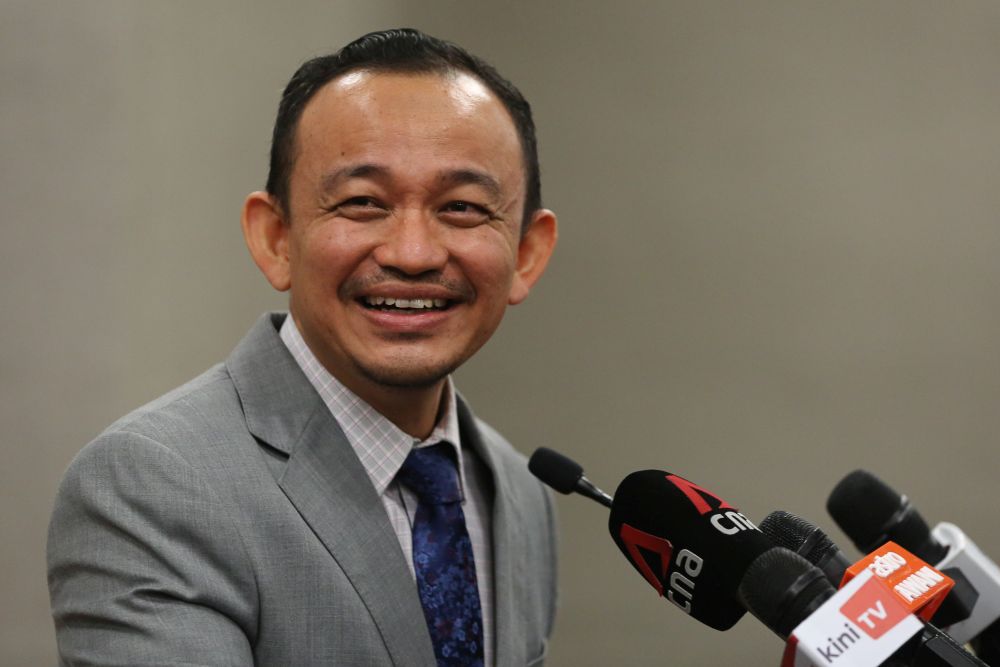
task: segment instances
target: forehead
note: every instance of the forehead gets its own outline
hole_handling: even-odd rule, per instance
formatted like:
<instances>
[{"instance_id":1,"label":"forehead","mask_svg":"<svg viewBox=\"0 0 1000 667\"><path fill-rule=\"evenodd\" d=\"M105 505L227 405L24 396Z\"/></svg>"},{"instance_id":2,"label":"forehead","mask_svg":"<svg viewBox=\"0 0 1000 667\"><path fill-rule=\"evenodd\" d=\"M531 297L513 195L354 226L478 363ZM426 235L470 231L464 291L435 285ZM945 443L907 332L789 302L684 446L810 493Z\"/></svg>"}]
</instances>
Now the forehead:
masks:
<instances>
[{"instance_id":1,"label":"forehead","mask_svg":"<svg viewBox=\"0 0 1000 667\"><path fill-rule=\"evenodd\" d=\"M404 73L358 70L344 74L323 86L304 108L296 135L296 162L364 159L387 163L407 157L481 161L500 163L513 159L518 169L523 172L521 145L513 121L500 100L478 78L463 72L429 73Z\"/></svg>"}]
</instances>

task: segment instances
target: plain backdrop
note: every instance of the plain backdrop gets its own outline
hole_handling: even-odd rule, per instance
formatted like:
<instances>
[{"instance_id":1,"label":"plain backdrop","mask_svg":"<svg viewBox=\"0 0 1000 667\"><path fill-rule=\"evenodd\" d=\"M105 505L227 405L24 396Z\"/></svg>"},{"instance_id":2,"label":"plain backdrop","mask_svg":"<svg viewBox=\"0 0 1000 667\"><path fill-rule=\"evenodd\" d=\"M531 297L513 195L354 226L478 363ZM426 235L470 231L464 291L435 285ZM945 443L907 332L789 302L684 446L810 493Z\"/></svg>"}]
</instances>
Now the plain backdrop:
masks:
<instances>
[{"instance_id":1,"label":"plain backdrop","mask_svg":"<svg viewBox=\"0 0 1000 667\"><path fill-rule=\"evenodd\" d=\"M492 342L459 373L456 382L478 411L527 454L544 444L578 458L595 482L611 490L631 470L662 467L710 488L756 519L779 507L812 519L848 548L823 509L829 489L849 470L866 466L909 495L931 521L956 521L987 551L1000 559L996 448L1000 411L1000 4L991 1L493 2L352 0L348 2L171 2L3 0L0 4L0 297L0 418L3 454L0 470L0 665L47 665L56 661L44 572L45 531L56 485L72 456L112 420L222 360L262 311L284 307L247 257L237 224L244 195L263 186L271 127L281 89L297 65L373 29L409 25L466 45L519 85L534 106L540 139L545 203L560 214L562 239L547 274L526 303L512 310ZM607 535L605 509L579 497L560 497L561 606L549 665L777 665L782 644L751 617L723 635L700 625L657 597L623 559Z\"/></svg>"}]
</instances>

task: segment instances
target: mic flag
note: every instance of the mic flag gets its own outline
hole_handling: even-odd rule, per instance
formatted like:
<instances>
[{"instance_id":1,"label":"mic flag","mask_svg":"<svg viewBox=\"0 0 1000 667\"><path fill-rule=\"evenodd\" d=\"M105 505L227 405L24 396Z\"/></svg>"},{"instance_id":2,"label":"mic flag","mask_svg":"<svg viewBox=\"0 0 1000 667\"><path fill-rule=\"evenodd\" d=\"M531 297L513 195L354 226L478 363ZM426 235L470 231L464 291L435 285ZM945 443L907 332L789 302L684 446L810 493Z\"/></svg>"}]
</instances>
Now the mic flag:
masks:
<instances>
[{"instance_id":1,"label":"mic flag","mask_svg":"<svg viewBox=\"0 0 1000 667\"><path fill-rule=\"evenodd\" d=\"M737 589L745 571L755 558L773 546L751 521L733 506L711 492L679 476L661 470L646 470L630 474L621 483L615 493L609 521L609 530L619 548L633 566L659 594L696 619L718 630L730 629L746 612L737 595Z\"/></svg>"},{"instance_id":2,"label":"mic flag","mask_svg":"<svg viewBox=\"0 0 1000 667\"><path fill-rule=\"evenodd\" d=\"M890 541L869 554L847 569L842 586L865 570L870 570L889 588L910 613L915 613L925 621L929 621L954 585L954 581L900 546Z\"/></svg>"}]
</instances>

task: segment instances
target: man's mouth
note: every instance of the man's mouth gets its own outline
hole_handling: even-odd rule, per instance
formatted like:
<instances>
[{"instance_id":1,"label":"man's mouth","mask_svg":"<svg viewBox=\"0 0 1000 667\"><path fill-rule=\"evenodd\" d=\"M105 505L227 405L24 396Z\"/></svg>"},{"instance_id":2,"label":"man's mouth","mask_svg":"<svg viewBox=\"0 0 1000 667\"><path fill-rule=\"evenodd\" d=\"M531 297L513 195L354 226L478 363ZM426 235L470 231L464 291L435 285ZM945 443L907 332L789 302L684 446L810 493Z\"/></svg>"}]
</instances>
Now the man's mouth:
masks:
<instances>
[{"instance_id":1,"label":"man's mouth","mask_svg":"<svg viewBox=\"0 0 1000 667\"><path fill-rule=\"evenodd\" d=\"M453 303L447 299L433 298L398 298L378 296L366 296L360 300L363 306L370 309L389 311L412 311L447 310Z\"/></svg>"}]
</instances>

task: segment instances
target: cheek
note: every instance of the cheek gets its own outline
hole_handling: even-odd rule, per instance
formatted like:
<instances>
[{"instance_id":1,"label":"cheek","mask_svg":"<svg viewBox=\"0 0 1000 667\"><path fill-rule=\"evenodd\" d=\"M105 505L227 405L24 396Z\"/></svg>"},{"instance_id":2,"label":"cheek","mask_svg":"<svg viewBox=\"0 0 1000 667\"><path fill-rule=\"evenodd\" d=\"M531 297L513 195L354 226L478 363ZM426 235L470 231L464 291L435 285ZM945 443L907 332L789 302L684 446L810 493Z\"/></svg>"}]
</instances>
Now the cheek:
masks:
<instances>
[{"instance_id":1,"label":"cheek","mask_svg":"<svg viewBox=\"0 0 1000 667\"><path fill-rule=\"evenodd\" d=\"M482 227L463 231L450 242L451 255L461 266L467 278L473 282L478 291L488 291L507 290L511 284L516 267L516 245L504 234L493 228Z\"/></svg>"},{"instance_id":2,"label":"cheek","mask_svg":"<svg viewBox=\"0 0 1000 667\"><path fill-rule=\"evenodd\" d=\"M352 230L343 226L331 225L324 227L319 227L298 237L291 249L291 258L293 265L293 272L297 272L305 280L310 276L323 283L342 279L361 264L369 253L370 244L361 230Z\"/></svg>"},{"instance_id":3,"label":"cheek","mask_svg":"<svg viewBox=\"0 0 1000 667\"><path fill-rule=\"evenodd\" d=\"M485 298L505 301L513 280L515 265L512 257L507 252L499 252L494 247L487 252L471 253L465 256L462 265L467 278L471 281L479 298Z\"/></svg>"}]
</instances>

